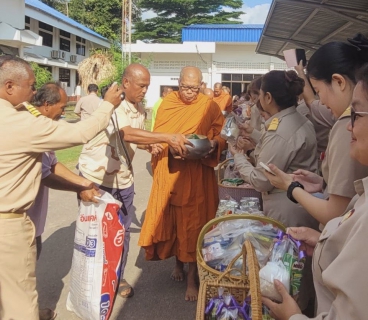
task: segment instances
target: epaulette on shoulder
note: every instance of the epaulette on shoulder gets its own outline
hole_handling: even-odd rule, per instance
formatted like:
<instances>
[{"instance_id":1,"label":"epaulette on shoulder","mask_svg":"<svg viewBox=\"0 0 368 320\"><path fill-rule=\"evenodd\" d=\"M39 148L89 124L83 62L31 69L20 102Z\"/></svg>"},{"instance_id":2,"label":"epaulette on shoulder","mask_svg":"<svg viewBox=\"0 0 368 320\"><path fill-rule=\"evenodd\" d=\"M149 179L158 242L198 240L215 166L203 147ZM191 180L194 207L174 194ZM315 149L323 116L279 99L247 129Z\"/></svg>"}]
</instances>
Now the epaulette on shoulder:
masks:
<instances>
[{"instance_id":1,"label":"epaulette on shoulder","mask_svg":"<svg viewBox=\"0 0 368 320\"><path fill-rule=\"evenodd\" d=\"M23 103L17 106L16 109L18 110L25 109L29 112L36 117L40 117L38 116L42 115L38 110L38 109L29 103L27 102L23 102Z\"/></svg>"},{"instance_id":2,"label":"epaulette on shoulder","mask_svg":"<svg viewBox=\"0 0 368 320\"><path fill-rule=\"evenodd\" d=\"M276 131L279 125L279 121L280 122L278 118L274 118L274 120L273 118L267 129L267 131Z\"/></svg>"},{"instance_id":3,"label":"epaulette on shoulder","mask_svg":"<svg viewBox=\"0 0 368 320\"><path fill-rule=\"evenodd\" d=\"M351 115L351 107L348 107L344 112L339 118L339 120L345 118L350 117Z\"/></svg>"}]
</instances>

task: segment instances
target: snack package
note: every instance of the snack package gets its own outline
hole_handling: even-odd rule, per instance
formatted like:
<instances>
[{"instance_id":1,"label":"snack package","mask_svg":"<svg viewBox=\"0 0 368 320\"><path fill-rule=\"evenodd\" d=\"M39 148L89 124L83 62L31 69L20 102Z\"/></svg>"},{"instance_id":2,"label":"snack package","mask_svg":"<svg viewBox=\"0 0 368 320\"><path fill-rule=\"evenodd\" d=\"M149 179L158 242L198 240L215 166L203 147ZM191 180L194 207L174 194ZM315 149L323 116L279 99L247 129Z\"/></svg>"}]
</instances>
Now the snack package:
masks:
<instances>
[{"instance_id":1,"label":"snack package","mask_svg":"<svg viewBox=\"0 0 368 320\"><path fill-rule=\"evenodd\" d=\"M224 271L235 256L241 252L242 246L246 240L250 240L254 248L261 267L263 267L268 261L271 254L274 242L278 235L279 229L270 224L264 224L258 220L242 219L235 219L221 222L204 236L202 247L203 258L210 267L220 271ZM242 256L235 262L234 267L240 269L242 268ZM209 246L215 246L210 248Z\"/></svg>"},{"instance_id":2,"label":"snack package","mask_svg":"<svg viewBox=\"0 0 368 320\"><path fill-rule=\"evenodd\" d=\"M290 293L296 301L299 294L303 272L305 264L306 256L305 252L300 250L300 242L296 240L289 236L288 235L288 240L290 244L289 249L285 254L283 258L283 263L287 269L290 274Z\"/></svg>"},{"instance_id":3,"label":"snack package","mask_svg":"<svg viewBox=\"0 0 368 320\"><path fill-rule=\"evenodd\" d=\"M236 140L239 134L239 129L234 116L230 116L225 119L225 122L220 134L221 137L231 143L235 143Z\"/></svg>"}]
</instances>

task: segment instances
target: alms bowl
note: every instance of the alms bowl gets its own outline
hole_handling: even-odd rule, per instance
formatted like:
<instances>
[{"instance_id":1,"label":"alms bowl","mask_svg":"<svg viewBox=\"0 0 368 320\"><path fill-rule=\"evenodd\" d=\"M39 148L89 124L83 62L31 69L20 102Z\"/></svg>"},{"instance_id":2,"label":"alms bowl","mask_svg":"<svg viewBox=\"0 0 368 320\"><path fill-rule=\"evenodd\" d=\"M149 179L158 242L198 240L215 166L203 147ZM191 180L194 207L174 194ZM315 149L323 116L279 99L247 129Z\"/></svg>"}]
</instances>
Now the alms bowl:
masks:
<instances>
[{"instance_id":1,"label":"alms bowl","mask_svg":"<svg viewBox=\"0 0 368 320\"><path fill-rule=\"evenodd\" d=\"M211 144L209 140L206 136L197 134L189 134L185 136L189 142L190 141L193 145L193 147L186 145L188 152L186 156L184 157L187 159L200 159L204 157L208 154L211 149Z\"/></svg>"}]
</instances>

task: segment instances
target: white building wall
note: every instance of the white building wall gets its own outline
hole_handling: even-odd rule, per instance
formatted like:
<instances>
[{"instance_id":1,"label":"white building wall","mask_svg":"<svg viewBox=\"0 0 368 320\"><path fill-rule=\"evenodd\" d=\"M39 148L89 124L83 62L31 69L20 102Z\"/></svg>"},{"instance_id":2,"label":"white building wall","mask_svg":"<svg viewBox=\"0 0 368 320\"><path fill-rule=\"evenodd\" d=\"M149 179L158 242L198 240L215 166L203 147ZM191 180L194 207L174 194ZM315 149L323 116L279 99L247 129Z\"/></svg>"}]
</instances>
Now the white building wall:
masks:
<instances>
[{"instance_id":1,"label":"white building wall","mask_svg":"<svg viewBox=\"0 0 368 320\"><path fill-rule=\"evenodd\" d=\"M150 44L146 49L143 45L139 45L144 52L139 53L143 63L148 64L151 75L151 85L146 95L147 107L151 109L160 96L160 88L163 86L177 86L180 72L183 67L191 65L199 67L203 74L203 81L207 83L207 87L212 88L216 82L222 82L222 74L242 74L259 75L264 74L273 69L286 69L286 64L280 59L264 55L255 54L256 43L230 44L232 43L217 43L214 52L210 53L192 52L179 53L175 52L155 52L149 53ZM159 44L156 44L155 50L169 51L170 47L161 48ZM187 47L183 47L183 51L186 51ZM178 51L176 47L174 51Z\"/></svg>"},{"instance_id":2,"label":"white building wall","mask_svg":"<svg viewBox=\"0 0 368 320\"><path fill-rule=\"evenodd\" d=\"M69 96L74 95L75 89L78 84L76 82L76 76L78 65L79 63L90 55L90 50L95 48L104 47L109 47L109 43L107 41L101 40L73 27L68 27L68 25L62 22L56 23L54 19L39 12L35 12L32 8L27 8L27 14L40 18L42 22L49 24L53 26L53 46L51 47L46 46L32 47L28 47L24 49L24 57L29 61L34 61L42 65L52 65L52 76L55 81L59 81L59 68L70 69L70 84L67 88L66 91ZM60 29L70 33L70 52L60 50ZM85 56L78 55L76 51L76 36L78 36L85 39ZM30 30L38 34L39 32L39 20L32 18L30 20ZM64 52L65 58L63 59L51 59L51 52L54 50ZM73 55L77 57L76 62L71 62L70 57ZM100 44L104 42L104 46Z\"/></svg>"},{"instance_id":3,"label":"white building wall","mask_svg":"<svg viewBox=\"0 0 368 320\"><path fill-rule=\"evenodd\" d=\"M25 21L24 23L25 1L23 0L0 0L0 22L4 22L18 29L24 29Z\"/></svg>"}]
</instances>

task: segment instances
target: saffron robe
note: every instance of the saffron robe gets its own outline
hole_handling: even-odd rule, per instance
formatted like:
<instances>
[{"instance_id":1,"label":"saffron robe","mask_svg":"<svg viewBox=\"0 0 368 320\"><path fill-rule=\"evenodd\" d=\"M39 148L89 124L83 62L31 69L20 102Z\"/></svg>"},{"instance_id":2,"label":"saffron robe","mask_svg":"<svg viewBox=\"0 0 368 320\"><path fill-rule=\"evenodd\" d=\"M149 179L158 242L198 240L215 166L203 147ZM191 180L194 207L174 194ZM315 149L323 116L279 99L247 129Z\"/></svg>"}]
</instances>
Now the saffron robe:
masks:
<instances>
[{"instance_id":1,"label":"saffron robe","mask_svg":"<svg viewBox=\"0 0 368 320\"><path fill-rule=\"evenodd\" d=\"M214 96L213 101L217 103L221 110L221 111L225 111L229 113L232 111L232 100L231 96L227 93L223 91L222 92L218 97Z\"/></svg>"},{"instance_id":2,"label":"saffron robe","mask_svg":"<svg viewBox=\"0 0 368 320\"><path fill-rule=\"evenodd\" d=\"M146 260L165 259L175 255L181 262L196 262L196 244L199 233L205 224L215 216L219 200L217 183L214 170L218 163L221 152L225 147L225 142L219 135L224 122L224 118L217 104L201 93L197 97L190 105L181 101L179 92L173 92L165 97L158 110L155 124L154 132L161 132L190 134L195 133L205 135L211 140L216 140L218 144L217 151L213 152L209 157L197 160L182 160L174 159L166 144L162 153L156 157L152 157L153 182L145 218L140 236L139 243L146 251Z\"/></svg>"}]
</instances>

